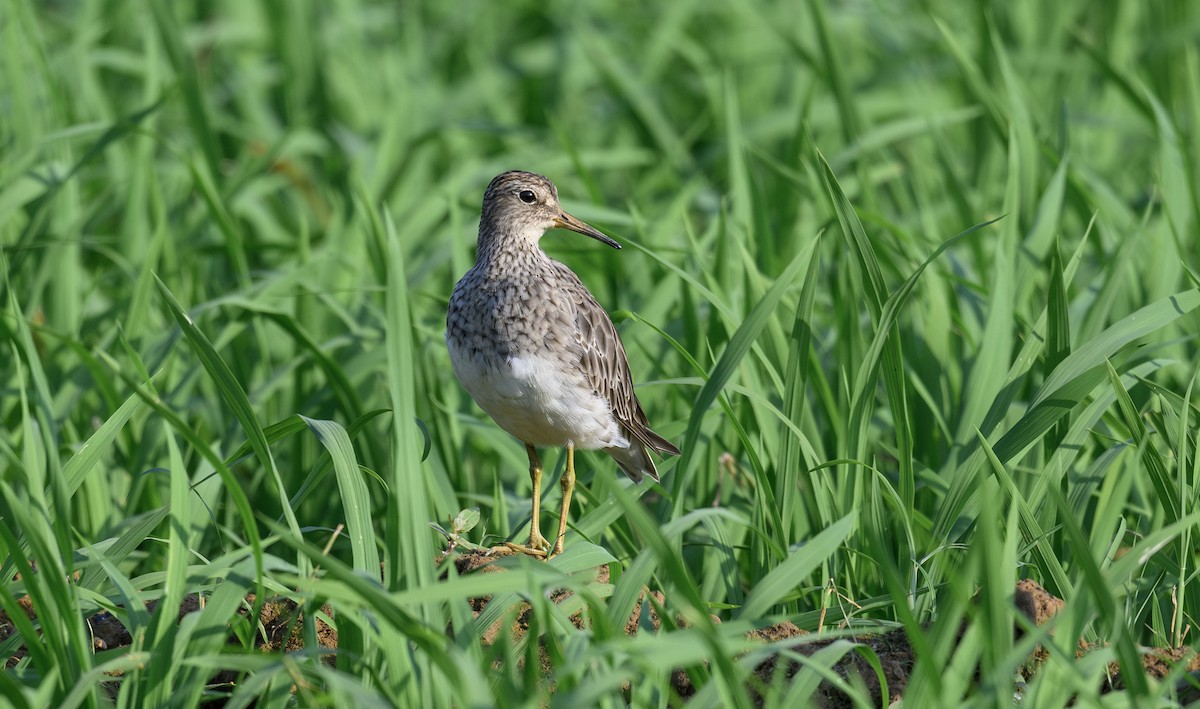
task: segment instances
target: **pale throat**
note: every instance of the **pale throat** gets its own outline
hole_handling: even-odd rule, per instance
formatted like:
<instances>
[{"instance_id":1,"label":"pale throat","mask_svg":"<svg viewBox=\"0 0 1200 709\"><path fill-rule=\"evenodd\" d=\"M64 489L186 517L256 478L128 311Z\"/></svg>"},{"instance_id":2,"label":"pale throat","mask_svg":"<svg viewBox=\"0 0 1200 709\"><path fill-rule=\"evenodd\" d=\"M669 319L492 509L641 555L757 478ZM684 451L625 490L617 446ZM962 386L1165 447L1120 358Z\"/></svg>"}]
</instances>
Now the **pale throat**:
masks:
<instances>
[{"instance_id":1,"label":"pale throat","mask_svg":"<svg viewBox=\"0 0 1200 709\"><path fill-rule=\"evenodd\" d=\"M540 247L540 240L546 230L535 226L516 228L500 233L495 230L480 230L478 238L476 259L477 265L485 268L510 264L515 261L520 262L540 262L550 259Z\"/></svg>"}]
</instances>

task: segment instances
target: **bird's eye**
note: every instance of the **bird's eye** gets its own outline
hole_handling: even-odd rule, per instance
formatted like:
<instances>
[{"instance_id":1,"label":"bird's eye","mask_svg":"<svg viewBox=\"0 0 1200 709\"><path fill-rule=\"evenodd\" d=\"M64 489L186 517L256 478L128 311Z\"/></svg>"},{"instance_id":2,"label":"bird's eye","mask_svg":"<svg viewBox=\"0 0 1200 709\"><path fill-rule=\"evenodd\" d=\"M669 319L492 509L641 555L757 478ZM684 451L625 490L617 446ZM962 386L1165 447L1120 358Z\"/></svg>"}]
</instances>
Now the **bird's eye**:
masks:
<instances>
[{"instance_id":1,"label":"bird's eye","mask_svg":"<svg viewBox=\"0 0 1200 709\"><path fill-rule=\"evenodd\" d=\"M533 191L529 190L523 190L518 193L518 197L524 202L528 204L533 204L536 200L536 196Z\"/></svg>"}]
</instances>

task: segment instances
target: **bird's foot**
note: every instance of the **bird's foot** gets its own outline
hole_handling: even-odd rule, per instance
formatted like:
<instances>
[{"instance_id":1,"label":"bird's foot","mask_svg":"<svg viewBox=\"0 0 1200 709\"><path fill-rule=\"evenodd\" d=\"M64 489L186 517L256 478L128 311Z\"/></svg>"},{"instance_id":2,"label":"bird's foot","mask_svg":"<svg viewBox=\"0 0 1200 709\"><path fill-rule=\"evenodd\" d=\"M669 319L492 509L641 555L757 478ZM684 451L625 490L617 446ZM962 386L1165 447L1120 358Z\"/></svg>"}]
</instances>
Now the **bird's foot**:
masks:
<instances>
[{"instance_id":1,"label":"bird's foot","mask_svg":"<svg viewBox=\"0 0 1200 709\"><path fill-rule=\"evenodd\" d=\"M531 531L528 546L514 542L506 542L489 550L489 554L499 553L506 554L519 553L543 559L547 559L556 554L561 552L561 540L553 552L551 552L551 546L548 540L544 538L540 532L536 529Z\"/></svg>"},{"instance_id":2,"label":"bird's foot","mask_svg":"<svg viewBox=\"0 0 1200 709\"><path fill-rule=\"evenodd\" d=\"M488 552L489 555L499 555L506 556L518 553L542 559L548 558L548 553L546 549L541 549L513 542L507 542L497 546L491 547Z\"/></svg>"},{"instance_id":3,"label":"bird's foot","mask_svg":"<svg viewBox=\"0 0 1200 709\"><path fill-rule=\"evenodd\" d=\"M531 532L528 548L540 550L544 553L549 550L551 545L545 537L544 538L538 529L534 528Z\"/></svg>"}]
</instances>

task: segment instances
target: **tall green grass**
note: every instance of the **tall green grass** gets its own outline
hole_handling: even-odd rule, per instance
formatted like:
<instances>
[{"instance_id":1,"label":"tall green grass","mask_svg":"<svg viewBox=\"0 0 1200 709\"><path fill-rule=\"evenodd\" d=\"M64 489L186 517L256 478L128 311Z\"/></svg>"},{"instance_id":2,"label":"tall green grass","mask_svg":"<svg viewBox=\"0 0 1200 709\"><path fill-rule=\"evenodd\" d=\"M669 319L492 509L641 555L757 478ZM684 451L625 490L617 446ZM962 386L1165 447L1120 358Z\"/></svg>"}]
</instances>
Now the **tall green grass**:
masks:
<instances>
[{"instance_id":1,"label":"tall green grass","mask_svg":"<svg viewBox=\"0 0 1200 709\"><path fill-rule=\"evenodd\" d=\"M1096 702L1109 661L1129 670L1113 706L1172 700L1172 682L1147 681L1138 670L1142 647L1194 645L1198 459L1195 455L1200 193L1200 14L1187 3L727 3L630 4L285 2L51 3L11 0L0 14L0 421L0 606L15 625L0 654L28 653L0 677L0 695L13 706L185 705L227 693L233 706L331 705L669 705L671 671L686 669L700 705L751 706L747 678L767 653L745 631L784 619L844 638L808 659L793 685L769 690L768 704L803 705L847 652L876 661L860 634L903 627L916 653L906 706L993 705L1012 701L1015 674L1038 643L1050 654L1023 694L1038 706ZM685 451L662 465L663 485L632 487L603 455L584 453L567 553L547 563L514 559L509 573L460 577L434 562L460 509L481 510L467 541L486 545L525 534L529 491L522 447L476 409L451 375L442 338L447 294L471 260L479 199L489 178L507 168L535 169L554 178L569 209L632 247L616 253L552 232L542 245L577 271L618 323L651 421ZM259 654L253 613L274 594L299 603L309 651ZM1031 576L1068 602L1053 624L1014 640L1013 584ZM645 585L664 592L663 629L626 636L624 626ZM87 617L102 610L120 618L133 645L94 652ZM328 602L340 637L335 669L316 647L316 617ZM528 635L483 645L482 634L530 602ZM613 577L601 586L574 574L605 563ZM565 462L560 451L546 451L549 491ZM203 607L176 623L176 610L197 592ZM206 686L220 670L239 673L232 685ZM576 591L562 606L547 600L556 587ZM494 597L477 619L466 599ZM587 632L569 621L581 609L592 619ZM1077 662L1080 637L1100 648ZM555 669L539 677L540 651ZM35 621L17 606L28 593Z\"/></svg>"}]
</instances>

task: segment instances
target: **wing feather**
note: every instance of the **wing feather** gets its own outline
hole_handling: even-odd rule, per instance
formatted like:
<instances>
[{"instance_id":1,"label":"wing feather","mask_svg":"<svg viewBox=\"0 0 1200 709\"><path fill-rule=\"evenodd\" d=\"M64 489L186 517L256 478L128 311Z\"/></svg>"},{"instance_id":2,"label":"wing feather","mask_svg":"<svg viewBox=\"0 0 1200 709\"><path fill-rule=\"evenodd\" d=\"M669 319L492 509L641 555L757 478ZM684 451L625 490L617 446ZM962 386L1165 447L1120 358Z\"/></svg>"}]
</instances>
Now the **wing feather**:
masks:
<instances>
[{"instance_id":1,"label":"wing feather","mask_svg":"<svg viewBox=\"0 0 1200 709\"><path fill-rule=\"evenodd\" d=\"M595 300L575 275L563 265L563 276L579 286L570 290L575 309L576 336L580 354L580 365L594 391L607 400L624 433L655 451L676 455L680 453L677 447L651 430L646 416L636 396L625 350L613 323L605 311Z\"/></svg>"}]
</instances>

